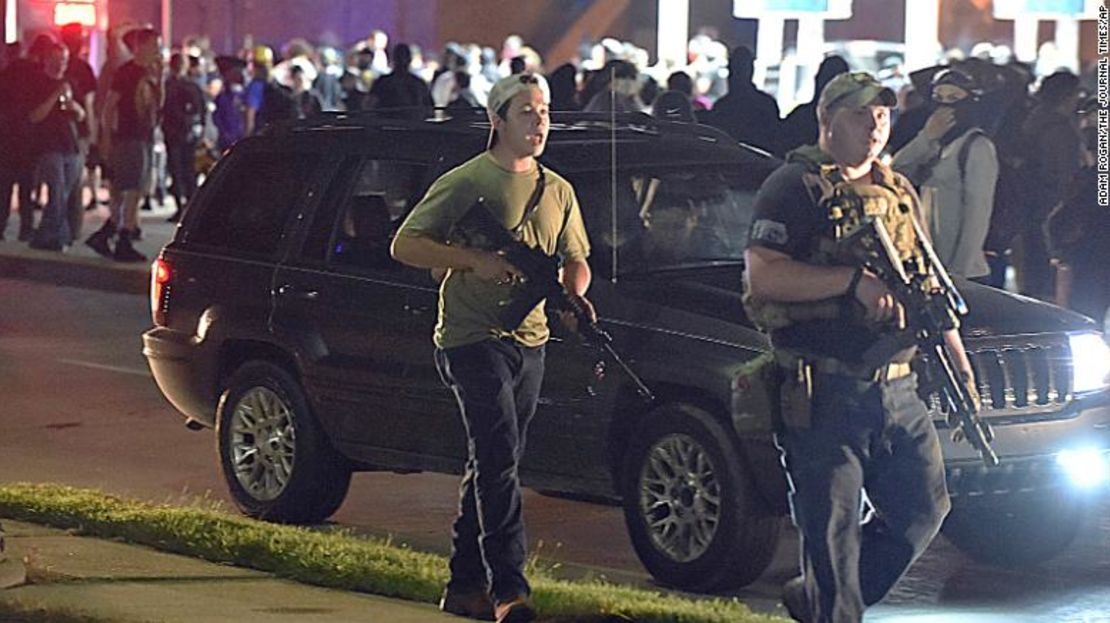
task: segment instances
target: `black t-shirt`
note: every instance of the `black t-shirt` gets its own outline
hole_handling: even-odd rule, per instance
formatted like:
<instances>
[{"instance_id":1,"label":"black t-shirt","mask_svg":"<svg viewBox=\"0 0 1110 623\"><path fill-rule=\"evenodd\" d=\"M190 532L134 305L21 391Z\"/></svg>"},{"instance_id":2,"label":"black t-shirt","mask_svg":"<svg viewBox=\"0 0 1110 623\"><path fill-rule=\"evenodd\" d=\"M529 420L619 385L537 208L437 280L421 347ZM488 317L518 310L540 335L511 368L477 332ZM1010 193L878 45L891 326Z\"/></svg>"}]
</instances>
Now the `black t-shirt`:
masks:
<instances>
[{"instance_id":1,"label":"black t-shirt","mask_svg":"<svg viewBox=\"0 0 1110 623\"><path fill-rule=\"evenodd\" d=\"M49 113L41 122L32 124L31 130L32 143L36 154L53 153L77 153L78 149L76 121L72 113L61 110L59 101L55 98ZM35 109L54 93L65 80L54 79L41 72L28 84L28 99L31 111Z\"/></svg>"},{"instance_id":2,"label":"black t-shirt","mask_svg":"<svg viewBox=\"0 0 1110 623\"><path fill-rule=\"evenodd\" d=\"M204 94L196 83L186 78L176 77L167 81L165 98L163 109L162 127L165 138L168 142L178 142L195 141L199 137L194 134L194 127L203 123L205 108Z\"/></svg>"},{"instance_id":3,"label":"black t-shirt","mask_svg":"<svg viewBox=\"0 0 1110 623\"><path fill-rule=\"evenodd\" d=\"M88 94L96 91L97 83L95 75L90 65L83 59L71 56L64 78L70 83L74 98L82 107L86 107L85 99ZM79 136L86 139L89 135L89 129L87 123L79 123L78 128ZM86 110L86 114L92 114L93 110Z\"/></svg>"},{"instance_id":4,"label":"black t-shirt","mask_svg":"<svg viewBox=\"0 0 1110 623\"><path fill-rule=\"evenodd\" d=\"M149 119L142 117L136 107L137 99L136 95L141 82L147 78L147 71L134 61L129 61L117 69L112 79L111 90L118 94L118 124L113 136L118 139L129 140L137 140L149 142L153 140L153 127Z\"/></svg>"},{"instance_id":5,"label":"black t-shirt","mask_svg":"<svg viewBox=\"0 0 1110 623\"><path fill-rule=\"evenodd\" d=\"M749 234L749 246L768 248L783 253L798 261L808 262L813 254L819 236L828 233L831 226L828 215L817 206L819 197L811 195L802 178L807 169L803 163L787 163L778 169L764 182L755 199L753 219ZM873 329L849 319L840 318L800 322L771 332L771 339L775 347L822 357L830 357L849 363L860 363L862 353L880 337Z\"/></svg>"}]
</instances>

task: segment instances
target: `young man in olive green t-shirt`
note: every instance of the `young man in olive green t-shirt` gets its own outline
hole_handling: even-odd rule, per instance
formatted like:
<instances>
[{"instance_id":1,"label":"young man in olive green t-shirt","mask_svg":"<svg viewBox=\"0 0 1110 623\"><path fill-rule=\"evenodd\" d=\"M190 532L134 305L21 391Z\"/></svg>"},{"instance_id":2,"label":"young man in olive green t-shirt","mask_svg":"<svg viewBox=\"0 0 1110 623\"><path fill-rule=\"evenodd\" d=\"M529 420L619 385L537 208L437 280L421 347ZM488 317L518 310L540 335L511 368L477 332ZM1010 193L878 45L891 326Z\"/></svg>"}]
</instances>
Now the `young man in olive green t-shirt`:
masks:
<instances>
[{"instance_id":1,"label":"young man in olive green t-shirt","mask_svg":"<svg viewBox=\"0 0 1110 623\"><path fill-rule=\"evenodd\" d=\"M549 92L544 78L523 73L500 80L491 91L487 105L492 128L490 149L440 177L398 230L391 252L398 261L418 267L447 270L440 287L438 320L434 335L436 364L447 385L455 392L468 436L468 460L461 487L460 511L453 527L453 551L450 563L451 578L440 607L451 613L508 623L530 621L535 617L523 571L526 550L518 469L528 423L535 411L544 370L544 346L549 334L542 300L518 326L504 326L500 313L518 291L521 272L498 253L450 243L452 228L480 198L505 229L515 231L526 244L563 259L561 278L566 291L593 317L593 308L583 296L590 285L589 245L573 188L560 176L539 166L536 158L543 152L549 128Z\"/></svg>"}]
</instances>

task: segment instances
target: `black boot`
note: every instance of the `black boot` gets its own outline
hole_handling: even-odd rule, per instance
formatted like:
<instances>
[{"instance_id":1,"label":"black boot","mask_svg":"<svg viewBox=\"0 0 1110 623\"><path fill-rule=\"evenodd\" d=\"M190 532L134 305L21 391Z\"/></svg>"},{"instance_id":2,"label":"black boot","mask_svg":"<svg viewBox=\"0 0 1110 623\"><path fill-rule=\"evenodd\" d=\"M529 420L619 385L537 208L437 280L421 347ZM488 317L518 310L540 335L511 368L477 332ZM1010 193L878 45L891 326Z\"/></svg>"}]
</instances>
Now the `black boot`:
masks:
<instances>
[{"instance_id":1,"label":"black boot","mask_svg":"<svg viewBox=\"0 0 1110 623\"><path fill-rule=\"evenodd\" d=\"M132 230L121 229L117 241L114 253L114 259L119 262L135 263L147 261L147 257L135 249L131 242L134 238L134 234Z\"/></svg>"},{"instance_id":2,"label":"black boot","mask_svg":"<svg viewBox=\"0 0 1110 623\"><path fill-rule=\"evenodd\" d=\"M102 256L108 258L113 258L113 251L110 245L110 241L115 232L115 224L109 219L102 227L86 239L85 244Z\"/></svg>"}]
</instances>

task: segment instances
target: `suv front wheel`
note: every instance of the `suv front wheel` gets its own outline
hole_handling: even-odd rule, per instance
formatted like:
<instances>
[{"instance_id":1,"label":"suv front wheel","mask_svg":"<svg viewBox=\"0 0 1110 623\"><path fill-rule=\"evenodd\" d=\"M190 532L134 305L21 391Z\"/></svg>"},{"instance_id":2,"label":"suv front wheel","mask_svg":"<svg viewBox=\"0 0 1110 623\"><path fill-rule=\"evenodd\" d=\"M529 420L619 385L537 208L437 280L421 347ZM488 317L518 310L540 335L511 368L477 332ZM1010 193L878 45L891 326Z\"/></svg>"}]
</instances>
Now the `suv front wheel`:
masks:
<instances>
[{"instance_id":1,"label":"suv front wheel","mask_svg":"<svg viewBox=\"0 0 1110 623\"><path fill-rule=\"evenodd\" d=\"M753 488L728 431L708 413L690 405L665 405L650 412L634 435L624 462L622 492L625 519L633 545L644 566L659 581L685 590L706 591L734 589L748 584L758 578L771 562L782 524Z\"/></svg>"},{"instance_id":2,"label":"suv front wheel","mask_svg":"<svg viewBox=\"0 0 1110 623\"><path fill-rule=\"evenodd\" d=\"M352 472L345 459L334 450L311 412L300 384L282 368L265 361L252 361L241 366L229 378L218 408L217 435L222 471L237 506L249 517L284 523L317 523L329 517L339 508L347 493Z\"/></svg>"}]
</instances>

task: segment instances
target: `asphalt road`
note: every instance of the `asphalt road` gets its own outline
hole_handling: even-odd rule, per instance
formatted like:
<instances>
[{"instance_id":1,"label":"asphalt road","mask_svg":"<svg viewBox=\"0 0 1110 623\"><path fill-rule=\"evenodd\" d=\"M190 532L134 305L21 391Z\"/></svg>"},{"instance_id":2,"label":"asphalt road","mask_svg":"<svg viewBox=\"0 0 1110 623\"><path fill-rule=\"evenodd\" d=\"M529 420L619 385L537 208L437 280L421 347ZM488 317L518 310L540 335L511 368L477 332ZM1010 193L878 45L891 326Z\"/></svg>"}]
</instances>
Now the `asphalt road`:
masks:
<instances>
[{"instance_id":1,"label":"asphalt road","mask_svg":"<svg viewBox=\"0 0 1110 623\"><path fill-rule=\"evenodd\" d=\"M98 489L148 500L176 502L205 497L230 504L216 461L214 438L209 432L189 432L153 383L142 356L139 335L149 324L148 302L142 297L0 279L0 481L54 482ZM882 604L870 611L867 622L1110 621L1110 496L1103 493L1076 543L1056 559L1032 569L999 569L973 563L940 538ZM647 584L651 581L638 562L626 535L619 509L527 493L525 503L531 547L545 565L559 564L563 572ZM446 552L456 496L456 478L438 475L358 474L348 499L333 521L359 532L390 535L417 548ZM777 605L778 585L792 573L796 556L793 533L787 532L775 562L762 580L736 595L759 610L782 612Z\"/></svg>"}]
</instances>

